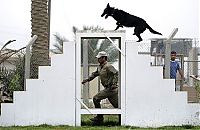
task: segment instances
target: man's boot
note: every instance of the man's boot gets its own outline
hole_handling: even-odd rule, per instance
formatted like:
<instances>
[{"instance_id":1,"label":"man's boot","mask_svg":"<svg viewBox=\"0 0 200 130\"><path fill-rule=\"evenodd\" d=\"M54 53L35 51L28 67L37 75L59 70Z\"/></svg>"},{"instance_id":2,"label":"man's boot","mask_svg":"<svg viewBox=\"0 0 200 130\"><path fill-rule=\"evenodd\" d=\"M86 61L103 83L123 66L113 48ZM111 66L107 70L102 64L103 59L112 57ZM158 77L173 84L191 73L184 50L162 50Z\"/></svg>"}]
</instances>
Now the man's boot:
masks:
<instances>
[{"instance_id":1,"label":"man's boot","mask_svg":"<svg viewBox=\"0 0 200 130\"><path fill-rule=\"evenodd\" d=\"M99 125L103 124L103 119L104 121L103 115L99 115L99 114L93 118L89 119L92 121L92 125Z\"/></svg>"}]
</instances>

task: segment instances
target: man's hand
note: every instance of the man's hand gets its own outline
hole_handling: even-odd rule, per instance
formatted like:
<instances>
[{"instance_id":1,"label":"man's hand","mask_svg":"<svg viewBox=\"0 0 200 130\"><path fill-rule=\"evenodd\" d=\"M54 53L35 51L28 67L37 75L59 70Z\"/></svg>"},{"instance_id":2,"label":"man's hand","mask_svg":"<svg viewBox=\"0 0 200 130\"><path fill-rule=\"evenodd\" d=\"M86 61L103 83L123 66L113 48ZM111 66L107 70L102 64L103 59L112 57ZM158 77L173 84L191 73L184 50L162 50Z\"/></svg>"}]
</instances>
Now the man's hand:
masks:
<instances>
[{"instance_id":1,"label":"man's hand","mask_svg":"<svg viewBox=\"0 0 200 130\"><path fill-rule=\"evenodd\" d=\"M181 74L181 78L180 76L181 80L185 81L185 77Z\"/></svg>"},{"instance_id":2,"label":"man's hand","mask_svg":"<svg viewBox=\"0 0 200 130\"><path fill-rule=\"evenodd\" d=\"M117 85L116 84L112 84L114 85L111 85L111 90L115 89L116 87L117 89Z\"/></svg>"},{"instance_id":3,"label":"man's hand","mask_svg":"<svg viewBox=\"0 0 200 130\"><path fill-rule=\"evenodd\" d=\"M184 82L186 80L185 77L181 77L181 78Z\"/></svg>"},{"instance_id":4,"label":"man's hand","mask_svg":"<svg viewBox=\"0 0 200 130\"><path fill-rule=\"evenodd\" d=\"M86 84L84 83L88 82L88 79L84 79L82 82L82 84Z\"/></svg>"}]
</instances>

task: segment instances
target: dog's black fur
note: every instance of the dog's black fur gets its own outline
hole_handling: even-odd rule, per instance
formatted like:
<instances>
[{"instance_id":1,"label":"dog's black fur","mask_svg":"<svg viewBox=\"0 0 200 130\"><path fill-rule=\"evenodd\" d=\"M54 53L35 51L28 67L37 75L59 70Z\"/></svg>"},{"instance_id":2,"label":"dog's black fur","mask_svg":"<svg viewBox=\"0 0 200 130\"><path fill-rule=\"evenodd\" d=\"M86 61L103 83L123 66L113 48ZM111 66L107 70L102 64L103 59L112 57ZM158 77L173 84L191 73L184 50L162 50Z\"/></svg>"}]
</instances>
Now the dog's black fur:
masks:
<instances>
[{"instance_id":1,"label":"dog's black fur","mask_svg":"<svg viewBox=\"0 0 200 130\"><path fill-rule=\"evenodd\" d=\"M101 16L102 18L105 14L105 20L108 16L112 16L117 22L117 26L115 30L119 29L119 27L122 27L123 29L123 26L128 27L135 27L134 32L133 36L134 35L135 35L140 39L136 42L138 42L142 41L142 39L140 35L142 33L147 29L145 28L149 29L150 32L156 34L162 35L162 34L154 30L147 24L145 20L136 16L130 14L122 10L119 10L112 7L111 8L108 2L106 9L105 7L103 14Z\"/></svg>"}]
</instances>

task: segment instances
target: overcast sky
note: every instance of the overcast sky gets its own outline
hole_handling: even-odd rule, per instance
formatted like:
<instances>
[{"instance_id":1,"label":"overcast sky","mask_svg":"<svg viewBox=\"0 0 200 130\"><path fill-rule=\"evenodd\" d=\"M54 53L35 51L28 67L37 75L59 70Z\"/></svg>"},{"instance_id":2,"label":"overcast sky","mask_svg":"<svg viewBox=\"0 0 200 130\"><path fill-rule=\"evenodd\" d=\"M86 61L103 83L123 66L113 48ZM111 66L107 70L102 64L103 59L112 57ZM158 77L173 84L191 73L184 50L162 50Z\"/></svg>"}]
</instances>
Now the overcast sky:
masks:
<instances>
[{"instance_id":1,"label":"overcast sky","mask_svg":"<svg viewBox=\"0 0 200 130\"><path fill-rule=\"evenodd\" d=\"M142 34L143 39L147 40L150 38L163 38L168 37L174 28L180 29L175 37L186 38L199 38L199 20L200 16L199 9L199 4L198 0L52 0L51 15L51 36L57 32L68 39L73 40L72 26L75 26L82 30L83 25L89 26L93 25L95 26L97 25L102 27L106 30L114 30L116 27L116 21L110 17L106 19L101 17L101 14L109 1L111 7L115 7L123 10L129 13L142 18L146 20L149 25L155 30L162 33L163 36L156 35L151 33L147 30ZM5 43L9 40L16 39L15 45L9 47L19 48L27 44L31 37L31 17L30 13L31 7L31 0L0 0L0 45ZM138 40L136 36L133 36L133 28L122 28L126 30L126 40ZM53 39L51 37L51 44L53 43Z\"/></svg>"}]
</instances>

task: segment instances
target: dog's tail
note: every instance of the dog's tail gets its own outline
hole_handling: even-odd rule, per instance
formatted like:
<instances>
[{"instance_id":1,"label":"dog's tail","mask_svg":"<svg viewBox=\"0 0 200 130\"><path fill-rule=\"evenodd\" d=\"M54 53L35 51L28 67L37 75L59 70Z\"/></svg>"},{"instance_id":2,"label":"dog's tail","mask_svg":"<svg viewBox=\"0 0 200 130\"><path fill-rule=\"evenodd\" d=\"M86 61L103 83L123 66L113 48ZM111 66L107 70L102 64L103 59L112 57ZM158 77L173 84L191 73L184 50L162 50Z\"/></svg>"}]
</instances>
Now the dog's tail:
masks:
<instances>
[{"instance_id":1,"label":"dog's tail","mask_svg":"<svg viewBox=\"0 0 200 130\"><path fill-rule=\"evenodd\" d=\"M155 34L162 35L162 34L154 30L146 23L147 24L147 28L148 28L150 32Z\"/></svg>"}]
</instances>

